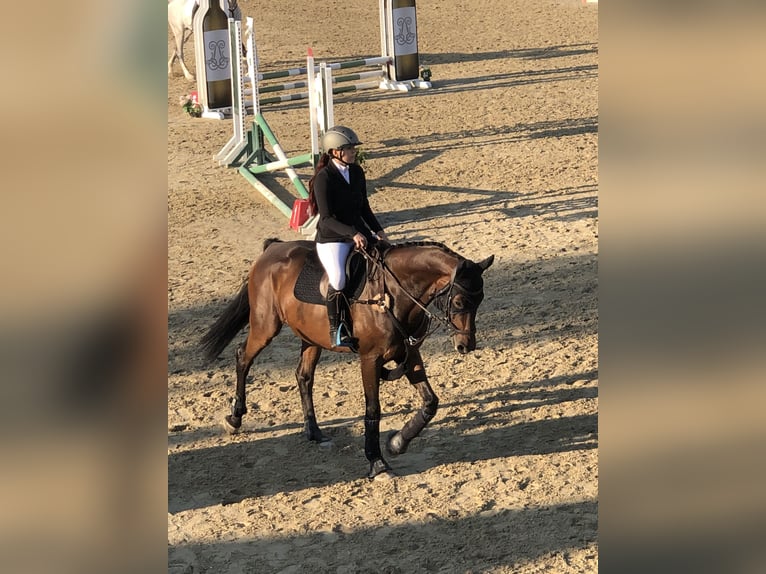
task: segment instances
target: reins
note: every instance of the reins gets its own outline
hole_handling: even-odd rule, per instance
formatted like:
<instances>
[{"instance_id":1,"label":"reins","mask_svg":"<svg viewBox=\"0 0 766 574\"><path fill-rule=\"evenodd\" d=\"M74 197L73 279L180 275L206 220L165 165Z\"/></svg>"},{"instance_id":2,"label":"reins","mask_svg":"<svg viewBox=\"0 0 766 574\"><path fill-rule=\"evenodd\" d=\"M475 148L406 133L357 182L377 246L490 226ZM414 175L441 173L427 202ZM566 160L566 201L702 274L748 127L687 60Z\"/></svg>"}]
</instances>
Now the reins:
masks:
<instances>
[{"instance_id":1,"label":"reins","mask_svg":"<svg viewBox=\"0 0 766 574\"><path fill-rule=\"evenodd\" d=\"M431 300L436 301L446 296L446 302L444 306L445 314L444 318L431 312L419 299L414 296L402 285L400 280L386 264L382 253L378 252L380 254L379 258L374 257L365 250L361 250L362 255L373 265L387 273L405 295L426 314L423 322L415 332L419 332L424 322L426 326L425 333L419 337L408 334L401 323L395 316L386 301L385 294L385 278L384 276L383 296L379 299L367 301L357 301L358 303L373 304L383 307L389 315L398 331L404 336L409 346L414 346L419 344L439 328L439 325L431 329L431 324L434 319L454 334L473 334L473 330L458 329L452 321L452 316L462 314L470 313L471 309L452 311L451 306L452 293L456 287L469 295L476 295L482 291L470 291L455 283L455 271L448 284L433 295Z\"/></svg>"},{"instance_id":2,"label":"reins","mask_svg":"<svg viewBox=\"0 0 766 574\"><path fill-rule=\"evenodd\" d=\"M381 379L389 381L396 380L406 373L410 355L410 350L418 346L442 325L454 334L469 335L474 333L474 329L468 330L457 329L452 320L452 316L469 313L475 309L471 308L463 310L453 310L451 306L453 291L457 288L467 296L480 294L482 290L470 291L455 282L458 267L453 271L450 282L432 296L429 301L425 304L407 290L396 275L385 263L385 253L377 248L375 257L365 250L360 251L364 257L373 267L382 272L382 293L378 298L363 300L359 299L353 300L354 303L371 305L380 307L389 317L394 327L403 338L405 358L392 369L382 368L381 373ZM403 324L395 315L386 286L386 274L390 277L404 294L424 313L422 321L413 333L409 333ZM432 302L436 302L437 307L441 307L439 302L445 299L444 304L444 318L431 312L427 307ZM436 326L432 326L434 318L437 322Z\"/></svg>"}]
</instances>

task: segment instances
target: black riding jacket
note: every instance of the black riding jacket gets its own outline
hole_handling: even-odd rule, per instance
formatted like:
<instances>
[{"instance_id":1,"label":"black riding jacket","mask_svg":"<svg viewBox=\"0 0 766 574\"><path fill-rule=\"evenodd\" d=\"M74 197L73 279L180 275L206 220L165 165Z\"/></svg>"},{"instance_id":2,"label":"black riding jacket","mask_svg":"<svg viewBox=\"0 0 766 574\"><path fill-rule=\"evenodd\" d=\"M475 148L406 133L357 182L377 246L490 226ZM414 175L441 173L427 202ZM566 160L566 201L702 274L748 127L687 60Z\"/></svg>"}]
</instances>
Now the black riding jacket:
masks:
<instances>
[{"instance_id":1,"label":"black riding jacket","mask_svg":"<svg viewBox=\"0 0 766 574\"><path fill-rule=\"evenodd\" d=\"M363 169L357 164L349 164L349 184L338 170L332 160L323 169L318 172L314 180L314 194L319 214L316 238L317 243L343 242L349 240L358 232L362 233L370 243L373 239L372 233L382 231L382 227L371 210L367 197L366 178Z\"/></svg>"}]
</instances>

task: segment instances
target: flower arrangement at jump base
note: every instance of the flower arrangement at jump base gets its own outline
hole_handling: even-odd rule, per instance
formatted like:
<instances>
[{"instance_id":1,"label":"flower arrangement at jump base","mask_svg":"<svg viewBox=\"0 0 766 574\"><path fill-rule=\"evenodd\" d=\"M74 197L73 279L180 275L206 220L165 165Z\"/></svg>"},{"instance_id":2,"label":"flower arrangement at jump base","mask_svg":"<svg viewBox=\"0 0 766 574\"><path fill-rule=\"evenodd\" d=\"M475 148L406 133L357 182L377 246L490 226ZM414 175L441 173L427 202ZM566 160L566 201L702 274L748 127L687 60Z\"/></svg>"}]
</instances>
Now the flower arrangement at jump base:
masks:
<instances>
[{"instance_id":1,"label":"flower arrangement at jump base","mask_svg":"<svg viewBox=\"0 0 766 574\"><path fill-rule=\"evenodd\" d=\"M179 101L182 107L190 116L195 117L201 117L202 113L202 107L198 99L198 95L195 90L188 95L180 97Z\"/></svg>"}]
</instances>

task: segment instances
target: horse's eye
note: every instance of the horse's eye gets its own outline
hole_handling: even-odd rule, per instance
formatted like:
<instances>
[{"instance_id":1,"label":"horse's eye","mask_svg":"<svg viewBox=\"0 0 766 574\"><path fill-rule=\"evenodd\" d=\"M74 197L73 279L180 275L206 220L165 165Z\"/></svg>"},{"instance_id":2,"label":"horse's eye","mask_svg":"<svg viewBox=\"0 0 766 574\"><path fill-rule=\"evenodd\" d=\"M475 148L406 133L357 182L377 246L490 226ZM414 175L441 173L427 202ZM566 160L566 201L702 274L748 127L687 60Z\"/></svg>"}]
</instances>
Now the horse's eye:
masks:
<instances>
[{"instance_id":1,"label":"horse's eye","mask_svg":"<svg viewBox=\"0 0 766 574\"><path fill-rule=\"evenodd\" d=\"M460 296L456 296L455 298L454 296L452 303L452 307L457 310L461 310L465 308L465 303L464 298Z\"/></svg>"}]
</instances>

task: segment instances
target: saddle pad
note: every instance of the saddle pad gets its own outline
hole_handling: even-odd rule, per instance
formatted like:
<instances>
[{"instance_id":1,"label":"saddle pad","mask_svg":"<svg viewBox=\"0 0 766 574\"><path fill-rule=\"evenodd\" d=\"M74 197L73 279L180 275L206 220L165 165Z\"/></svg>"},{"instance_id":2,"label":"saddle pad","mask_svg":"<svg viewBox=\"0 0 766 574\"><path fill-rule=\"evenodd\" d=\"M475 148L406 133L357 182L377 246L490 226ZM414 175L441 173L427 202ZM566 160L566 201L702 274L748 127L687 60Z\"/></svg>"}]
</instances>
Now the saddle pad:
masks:
<instances>
[{"instance_id":1,"label":"saddle pad","mask_svg":"<svg viewBox=\"0 0 766 574\"><path fill-rule=\"evenodd\" d=\"M320 283L326 274L314 248L307 256L303 267L294 286L294 296L300 301L312 304L325 304L326 298L320 293ZM364 257L360 253L352 252L347 261L346 266L347 281L343 291L349 299L355 299L360 296L366 282L366 269Z\"/></svg>"}]
</instances>

